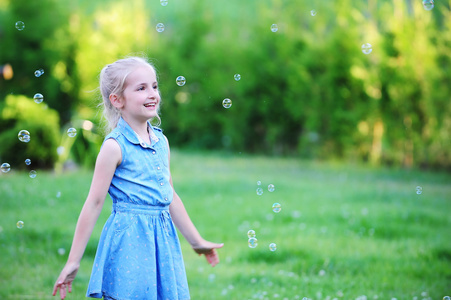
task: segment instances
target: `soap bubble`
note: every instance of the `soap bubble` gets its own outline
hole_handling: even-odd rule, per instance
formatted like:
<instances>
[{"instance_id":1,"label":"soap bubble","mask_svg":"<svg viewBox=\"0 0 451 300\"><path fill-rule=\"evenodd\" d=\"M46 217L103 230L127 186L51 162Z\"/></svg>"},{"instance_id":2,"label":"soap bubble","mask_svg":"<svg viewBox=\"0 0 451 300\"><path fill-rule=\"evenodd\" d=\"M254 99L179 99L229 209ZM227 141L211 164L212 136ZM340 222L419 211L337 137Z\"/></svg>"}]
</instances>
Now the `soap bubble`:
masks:
<instances>
[{"instance_id":1,"label":"soap bubble","mask_svg":"<svg viewBox=\"0 0 451 300\"><path fill-rule=\"evenodd\" d=\"M258 194L259 196L263 194L263 189L259 187L259 188L256 189L257 196Z\"/></svg>"},{"instance_id":2,"label":"soap bubble","mask_svg":"<svg viewBox=\"0 0 451 300\"><path fill-rule=\"evenodd\" d=\"M451 300L451 297L449 296L445 296L444 295L443 300Z\"/></svg>"},{"instance_id":3,"label":"soap bubble","mask_svg":"<svg viewBox=\"0 0 451 300\"><path fill-rule=\"evenodd\" d=\"M29 173L29 177L31 178L35 178L37 174L38 173L34 170L31 170Z\"/></svg>"},{"instance_id":4,"label":"soap bubble","mask_svg":"<svg viewBox=\"0 0 451 300\"><path fill-rule=\"evenodd\" d=\"M268 191L270 192L274 192L275 188L273 184L269 184L268 187Z\"/></svg>"},{"instance_id":5,"label":"soap bubble","mask_svg":"<svg viewBox=\"0 0 451 300\"><path fill-rule=\"evenodd\" d=\"M256 234L254 230L250 229L252 230L249 230L247 234L248 236L248 238L255 238Z\"/></svg>"},{"instance_id":6,"label":"soap bubble","mask_svg":"<svg viewBox=\"0 0 451 300\"><path fill-rule=\"evenodd\" d=\"M156 26L156 28L157 32L161 32L160 33L164 31L165 29L164 24L162 23L158 23Z\"/></svg>"},{"instance_id":7,"label":"soap bubble","mask_svg":"<svg viewBox=\"0 0 451 300\"><path fill-rule=\"evenodd\" d=\"M17 21L15 24L16 29L20 31L22 31L25 27L25 25L23 21Z\"/></svg>"},{"instance_id":8,"label":"soap bubble","mask_svg":"<svg viewBox=\"0 0 451 300\"><path fill-rule=\"evenodd\" d=\"M176 82L178 86L184 86L186 82L186 80L184 76L179 76L176 78Z\"/></svg>"},{"instance_id":9,"label":"soap bubble","mask_svg":"<svg viewBox=\"0 0 451 300\"><path fill-rule=\"evenodd\" d=\"M311 10L310 13L311 16L316 16L317 13L316 10Z\"/></svg>"},{"instance_id":10,"label":"soap bubble","mask_svg":"<svg viewBox=\"0 0 451 300\"><path fill-rule=\"evenodd\" d=\"M261 185L261 181L257 181L257 185L261 186L259 185Z\"/></svg>"},{"instance_id":11,"label":"soap bubble","mask_svg":"<svg viewBox=\"0 0 451 300\"><path fill-rule=\"evenodd\" d=\"M65 151L65 147L64 146L61 146L57 147L57 154L59 155L63 155Z\"/></svg>"},{"instance_id":12,"label":"soap bubble","mask_svg":"<svg viewBox=\"0 0 451 300\"><path fill-rule=\"evenodd\" d=\"M64 255L65 253L66 252L64 248L59 248L57 251L59 255Z\"/></svg>"},{"instance_id":13,"label":"soap bubble","mask_svg":"<svg viewBox=\"0 0 451 300\"><path fill-rule=\"evenodd\" d=\"M417 186L416 189L416 193L417 195L421 195L422 193L423 188L421 186Z\"/></svg>"},{"instance_id":14,"label":"soap bubble","mask_svg":"<svg viewBox=\"0 0 451 300\"><path fill-rule=\"evenodd\" d=\"M36 70L34 73L35 77L39 77L43 75L44 74L44 70L42 69L38 69L40 70Z\"/></svg>"},{"instance_id":15,"label":"soap bubble","mask_svg":"<svg viewBox=\"0 0 451 300\"><path fill-rule=\"evenodd\" d=\"M1 166L1 168L2 172L6 173L10 171L11 168L9 163L3 163Z\"/></svg>"},{"instance_id":16,"label":"soap bubble","mask_svg":"<svg viewBox=\"0 0 451 300\"><path fill-rule=\"evenodd\" d=\"M229 108L232 106L232 102L229 98L225 98L222 103L223 107L228 109Z\"/></svg>"},{"instance_id":17,"label":"soap bubble","mask_svg":"<svg viewBox=\"0 0 451 300\"><path fill-rule=\"evenodd\" d=\"M273 212L278 213L281 211L281 207L280 203L274 203L272 206L272 208Z\"/></svg>"},{"instance_id":18,"label":"soap bubble","mask_svg":"<svg viewBox=\"0 0 451 300\"><path fill-rule=\"evenodd\" d=\"M248 244L250 248L256 248L258 244L258 240L254 237L253 238L249 238L248 240Z\"/></svg>"},{"instance_id":19,"label":"soap bubble","mask_svg":"<svg viewBox=\"0 0 451 300\"><path fill-rule=\"evenodd\" d=\"M26 130L21 130L20 132L19 130L18 137L21 142L23 142L28 143L30 140L30 133Z\"/></svg>"},{"instance_id":20,"label":"soap bubble","mask_svg":"<svg viewBox=\"0 0 451 300\"><path fill-rule=\"evenodd\" d=\"M241 79L241 75L239 74L235 74L234 77L235 81L239 81Z\"/></svg>"},{"instance_id":21,"label":"soap bubble","mask_svg":"<svg viewBox=\"0 0 451 300\"><path fill-rule=\"evenodd\" d=\"M271 243L269 246L270 251L274 252L275 250L276 252L277 247L278 246L274 243Z\"/></svg>"},{"instance_id":22,"label":"soap bubble","mask_svg":"<svg viewBox=\"0 0 451 300\"><path fill-rule=\"evenodd\" d=\"M433 9L434 7L434 1L432 0L423 0L423 6L425 10L429 11Z\"/></svg>"},{"instance_id":23,"label":"soap bubble","mask_svg":"<svg viewBox=\"0 0 451 300\"><path fill-rule=\"evenodd\" d=\"M277 32L278 30L278 25L276 24L272 24L271 27L271 31L273 32Z\"/></svg>"},{"instance_id":24,"label":"soap bubble","mask_svg":"<svg viewBox=\"0 0 451 300\"><path fill-rule=\"evenodd\" d=\"M163 6L167 6L168 2L167 0L160 0L160 4Z\"/></svg>"},{"instance_id":25,"label":"soap bubble","mask_svg":"<svg viewBox=\"0 0 451 300\"><path fill-rule=\"evenodd\" d=\"M31 160L30 159L26 159L25 162L26 165L30 165L31 164Z\"/></svg>"},{"instance_id":26,"label":"soap bubble","mask_svg":"<svg viewBox=\"0 0 451 300\"><path fill-rule=\"evenodd\" d=\"M61 197L61 193L59 190L56 195L57 198L60 198Z\"/></svg>"},{"instance_id":27,"label":"soap bubble","mask_svg":"<svg viewBox=\"0 0 451 300\"><path fill-rule=\"evenodd\" d=\"M42 102L44 98L42 94L38 93L36 93L33 98L35 103L39 104L40 103Z\"/></svg>"},{"instance_id":28,"label":"soap bubble","mask_svg":"<svg viewBox=\"0 0 451 300\"><path fill-rule=\"evenodd\" d=\"M362 44L361 49L364 54L370 54L372 51L372 45L368 43L364 43L366 44Z\"/></svg>"},{"instance_id":29,"label":"soap bubble","mask_svg":"<svg viewBox=\"0 0 451 300\"><path fill-rule=\"evenodd\" d=\"M67 131L67 135L70 137L75 137L77 134L77 130L74 128L69 128Z\"/></svg>"},{"instance_id":30,"label":"soap bubble","mask_svg":"<svg viewBox=\"0 0 451 300\"><path fill-rule=\"evenodd\" d=\"M17 228L22 229L24 226L24 222L22 221L18 221L16 224Z\"/></svg>"}]
</instances>

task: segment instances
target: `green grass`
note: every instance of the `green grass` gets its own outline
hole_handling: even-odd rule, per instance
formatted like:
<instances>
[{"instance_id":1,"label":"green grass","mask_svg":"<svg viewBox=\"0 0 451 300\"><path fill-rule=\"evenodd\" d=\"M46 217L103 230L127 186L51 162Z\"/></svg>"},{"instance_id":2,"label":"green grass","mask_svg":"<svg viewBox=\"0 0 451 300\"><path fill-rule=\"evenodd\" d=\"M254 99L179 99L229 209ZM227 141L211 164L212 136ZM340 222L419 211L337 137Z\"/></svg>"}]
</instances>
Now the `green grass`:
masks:
<instances>
[{"instance_id":1,"label":"green grass","mask_svg":"<svg viewBox=\"0 0 451 300\"><path fill-rule=\"evenodd\" d=\"M226 243L219 251L222 263L213 269L192 251L185 240L181 239L192 299L331 299L355 299L364 295L369 299L439 299L451 294L451 174L407 170L377 169L354 165L300 161L296 159L197 153L189 153L173 150L171 165L175 187L198 229L206 239ZM0 299L51 299L52 286L65 262L69 250L76 221L90 185L91 172L83 170L58 176L38 170L37 178L31 180L25 172L0 174ZM110 200L107 200L86 252L71 295L68 299L84 299L92 263L101 229L110 212ZM247 246L247 233L248 229L255 229L258 240L258 248L252 249ZM275 201L281 203L283 209L277 214L270 209ZM260 197L255 193L259 179L265 192ZM15 228L17 220L23 220L25 225L22 229ZM268 245L273 242L277 244L276 252L269 251ZM271 193L266 190L267 184L275 184L275 191ZM417 196L415 186L422 186L424 192ZM64 255L57 254L60 247L67 251Z\"/></svg>"}]
</instances>

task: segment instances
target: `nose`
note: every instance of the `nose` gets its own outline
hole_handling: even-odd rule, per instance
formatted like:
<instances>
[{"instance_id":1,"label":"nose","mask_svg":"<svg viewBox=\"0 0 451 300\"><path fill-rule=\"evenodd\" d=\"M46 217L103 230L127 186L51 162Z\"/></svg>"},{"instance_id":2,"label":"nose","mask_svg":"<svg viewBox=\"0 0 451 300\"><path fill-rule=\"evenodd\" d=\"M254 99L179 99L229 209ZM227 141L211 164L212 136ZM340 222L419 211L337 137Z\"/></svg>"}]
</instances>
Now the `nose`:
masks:
<instances>
[{"instance_id":1,"label":"nose","mask_svg":"<svg viewBox=\"0 0 451 300\"><path fill-rule=\"evenodd\" d=\"M156 99L159 93L157 93L159 92L152 89L149 94L148 97L150 99Z\"/></svg>"}]
</instances>

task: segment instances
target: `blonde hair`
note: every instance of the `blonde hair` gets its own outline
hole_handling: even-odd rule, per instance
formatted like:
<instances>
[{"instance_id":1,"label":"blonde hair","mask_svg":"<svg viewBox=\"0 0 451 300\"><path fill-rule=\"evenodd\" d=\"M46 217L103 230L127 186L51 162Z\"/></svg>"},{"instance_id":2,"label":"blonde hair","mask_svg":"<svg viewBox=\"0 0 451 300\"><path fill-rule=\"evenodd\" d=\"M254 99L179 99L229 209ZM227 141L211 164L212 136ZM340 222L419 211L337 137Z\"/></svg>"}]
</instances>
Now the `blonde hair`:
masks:
<instances>
[{"instance_id":1,"label":"blonde hair","mask_svg":"<svg viewBox=\"0 0 451 300\"><path fill-rule=\"evenodd\" d=\"M129 74L133 72L136 68L144 65L149 66L156 72L155 67L145 58L133 56L118 60L105 66L100 73L100 90L103 100L101 106L103 105L103 116L106 121L106 132L108 133L116 127L121 116L121 111L112 105L109 98L111 94L115 94L119 97L122 97L125 89L125 83ZM159 115L159 106L156 117L157 121L157 125L161 125L161 119Z\"/></svg>"}]
</instances>

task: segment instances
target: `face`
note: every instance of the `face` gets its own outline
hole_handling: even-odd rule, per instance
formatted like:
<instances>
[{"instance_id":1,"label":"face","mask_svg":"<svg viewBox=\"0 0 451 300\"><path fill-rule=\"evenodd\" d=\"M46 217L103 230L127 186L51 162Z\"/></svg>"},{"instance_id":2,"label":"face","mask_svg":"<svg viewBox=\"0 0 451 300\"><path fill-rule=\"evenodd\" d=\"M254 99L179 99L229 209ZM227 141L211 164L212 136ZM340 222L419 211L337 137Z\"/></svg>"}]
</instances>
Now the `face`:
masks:
<instances>
[{"instance_id":1,"label":"face","mask_svg":"<svg viewBox=\"0 0 451 300\"><path fill-rule=\"evenodd\" d=\"M123 118L128 121L146 122L149 119L156 117L158 113L158 109L160 101L160 96L158 88L158 84L156 78L156 74L153 68L149 66L140 66L130 73L126 79L124 92L122 97L118 97L115 95L110 96L110 99L113 105L120 109Z\"/></svg>"}]
</instances>

